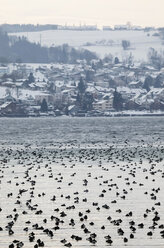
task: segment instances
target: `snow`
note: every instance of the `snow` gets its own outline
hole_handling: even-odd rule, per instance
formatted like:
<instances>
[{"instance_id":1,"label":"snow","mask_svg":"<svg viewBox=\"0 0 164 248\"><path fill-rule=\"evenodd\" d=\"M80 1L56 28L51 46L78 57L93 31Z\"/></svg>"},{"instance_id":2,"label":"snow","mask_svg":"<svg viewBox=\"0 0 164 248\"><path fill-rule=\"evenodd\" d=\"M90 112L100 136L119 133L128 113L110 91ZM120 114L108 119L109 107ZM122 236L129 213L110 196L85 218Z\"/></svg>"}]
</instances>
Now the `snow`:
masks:
<instances>
[{"instance_id":1,"label":"snow","mask_svg":"<svg viewBox=\"0 0 164 248\"><path fill-rule=\"evenodd\" d=\"M63 87L64 86L64 82L62 81L55 81L55 86L61 88L59 87Z\"/></svg>"},{"instance_id":2,"label":"snow","mask_svg":"<svg viewBox=\"0 0 164 248\"><path fill-rule=\"evenodd\" d=\"M35 85L33 86L40 87L41 88L46 87L47 83L43 82L37 82L33 83Z\"/></svg>"},{"instance_id":3,"label":"snow","mask_svg":"<svg viewBox=\"0 0 164 248\"><path fill-rule=\"evenodd\" d=\"M6 102L0 106L0 109L3 109L7 107L11 102Z\"/></svg>"},{"instance_id":4,"label":"snow","mask_svg":"<svg viewBox=\"0 0 164 248\"><path fill-rule=\"evenodd\" d=\"M147 111L147 110L138 111L134 110L128 110L120 112L115 112L114 115L120 114L124 114L133 115L140 116L152 114L152 113ZM156 115L160 114L163 114L163 112L159 110L157 111L153 111L153 114L158 114Z\"/></svg>"},{"instance_id":5,"label":"snow","mask_svg":"<svg viewBox=\"0 0 164 248\"><path fill-rule=\"evenodd\" d=\"M146 91L143 89L136 88L138 89L134 88L136 89L132 89L128 87L117 87L117 91L120 92L133 93L137 94L138 93L142 93Z\"/></svg>"},{"instance_id":6,"label":"snow","mask_svg":"<svg viewBox=\"0 0 164 248\"><path fill-rule=\"evenodd\" d=\"M39 71L36 71L34 74L34 76L37 82L38 81L46 81L46 79L44 75L44 74Z\"/></svg>"},{"instance_id":7,"label":"snow","mask_svg":"<svg viewBox=\"0 0 164 248\"><path fill-rule=\"evenodd\" d=\"M147 58L148 49L151 47L157 50L163 49L162 43L159 37L153 36L154 31L149 32L150 35L148 37L148 33L143 31L136 31L132 30L126 31L81 31L59 30L49 30L49 31L22 33L14 33L9 35L26 36L30 41L35 42L40 42L40 36L41 38L41 44L48 47L61 45L66 43L72 46L79 48L85 48L91 51L95 52L102 57L107 54L111 53L113 56L117 56L121 59L125 57L129 54L132 53L136 60L146 60ZM132 50L123 51L121 43L122 40L130 40ZM108 41L113 41L113 45L107 45ZM83 46L88 42L93 44L90 46Z\"/></svg>"},{"instance_id":8,"label":"snow","mask_svg":"<svg viewBox=\"0 0 164 248\"><path fill-rule=\"evenodd\" d=\"M13 84L17 86L17 87L21 87L23 84L23 82L17 82Z\"/></svg>"},{"instance_id":9,"label":"snow","mask_svg":"<svg viewBox=\"0 0 164 248\"><path fill-rule=\"evenodd\" d=\"M22 89L18 90L18 91L17 93L17 89L12 89L14 88L10 89L11 96L15 98L16 99L17 99L17 95L18 95L18 99L21 100L26 100L32 97L34 100L36 96L41 95L45 95L46 93L41 91L37 91L25 89ZM9 94L7 93L8 87L0 87L0 99L6 98L5 97Z\"/></svg>"},{"instance_id":10,"label":"snow","mask_svg":"<svg viewBox=\"0 0 164 248\"><path fill-rule=\"evenodd\" d=\"M157 95L158 93L158 95L162 93L164 90L163 88L154 88L150 90L148 94L148 95L155 94Z\"/></svg>"},{"instance_id":11,"label":"snow","mask_svg":"<svg viewBox=\"0 0 164 248\"><path fill-rule=\"evenodd\" d=\"M71 111L75 106L76 105L71 105L68 107L68 111Z\"/></svg>"},{"instance_id":12,"label":"snow","mask_svg":"<svg viewBox=\"0 0 164 248\"><path fill-rule=\"evenodd\" d=\"M100 100L102 101L97 101L96 103L100 104L104 104L108 101L104 100Z\"/></svg>"},{"instance_id":13,"label":"snow","mask_svg":"<svg viewBox=\"0 0 164 248\"><path fill-rule=\"evenodd\" d=\"M134 85L138 84L138 81L132 81L132 82L128 84L130 85Z\"/></svg>"},{"instance_id":14,"label":"snow","mask_svg":"<svg viewBox=\"0 0 164 248\"><path fill-rule=\"evenodd\" d=\"M86 90L87 92L94 93L96 91L95 87L92 86L88 86Z\"/></svg>"},{"instance_id":15,"label":"snow","mask_svg":"<svg viewBox=\"0 0 164 248\"><path fill-rule=\"evenodd\" d=\"M135 71L134 73L133 71L128 74L129 77L133 77L135 75Z\"/></svg>"},{"instance_id":16,"label":"snow","mask_svg":"<svg viewBox=\"0 0 164 248\"><path fill-rule=\"evenodd\" d=\"M103 92L107 92L111 90L100 86L95 86L95 89L98 91Z\"/></svg>"}]
</instances>

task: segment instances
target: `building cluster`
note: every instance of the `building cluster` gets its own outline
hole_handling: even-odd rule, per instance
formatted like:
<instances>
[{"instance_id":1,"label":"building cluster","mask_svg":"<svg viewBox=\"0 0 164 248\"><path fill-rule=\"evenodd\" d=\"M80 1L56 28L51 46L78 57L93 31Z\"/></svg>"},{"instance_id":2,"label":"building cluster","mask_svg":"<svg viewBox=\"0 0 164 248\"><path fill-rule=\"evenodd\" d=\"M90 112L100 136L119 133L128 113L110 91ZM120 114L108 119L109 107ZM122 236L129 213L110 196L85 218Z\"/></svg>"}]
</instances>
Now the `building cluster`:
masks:
<instances>
[{"instance_id":1,"label":"building cluster","mask_svg":"<svg viewBox=\"0 0 164 248\"><path fill-rule=\"evenodd\" d=\"M0 66L0 116L55 116L59 115L82 116L109 116L116 112L120 112L128 113L128 111L137 111L139 112L146 111L150 113L154 111L164 111L164 68L158 70L149 65L138 63L129 64L121 63L115 58L115 62L98 60L94 60L89 65L84 61L78 61L76 65L70 64L9 64ZM115 92L119 92L120 98L116 109L114 102Z\"/></svg>"},{"instance_id":2,"label":"building cluster","mask_svg":"<svg viewBox=\"0 0 164 248\"><path fill-rule=\"evenodd\" d=\"M135 25L133 25L129 22L125 23L127 24L114 25L116 26L112 27L110 25L106 25L102 27L102 30L105 31L109 31L114 30L112 31L123 30L135 30L142 31L140 30L150 31L154 31L155 29L155 27L143 27ZM95 31L100 30L98 26L96 25L69 25L65 24L67 25L56 25L56 29L59 30L67 30L84 31Z\"/></svg>"},{"instance_id":3,"label":"building cluster","mask_svg":"<svg viewBox=\"0 0 164 248\"><path fill-rule=\"evenodd\" d=\"M74 25L57 25L57 29L60 30L69 30L84 31L94 31L98 30L98 29L97 25L78 25L80 26Z\"/></svg>"}]
</instances>

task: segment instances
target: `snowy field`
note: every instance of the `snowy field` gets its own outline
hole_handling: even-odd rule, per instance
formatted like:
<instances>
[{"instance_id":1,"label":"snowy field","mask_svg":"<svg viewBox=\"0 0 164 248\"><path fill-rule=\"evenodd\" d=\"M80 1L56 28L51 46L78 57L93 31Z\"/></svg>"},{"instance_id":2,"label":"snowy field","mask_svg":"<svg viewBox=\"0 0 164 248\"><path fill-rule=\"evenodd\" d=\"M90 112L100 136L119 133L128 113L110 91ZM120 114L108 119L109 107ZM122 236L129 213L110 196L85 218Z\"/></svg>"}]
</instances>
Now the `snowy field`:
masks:
<instances>
[{"instance_id":1,"label":"snowy field","mask_svg":"<svg viewBox=\"0 0 164 248\"><path fill-rule=\"evenodd\" d=\"M105 55L110 53L114 56L118 56L122 59L130 53L132 53L136 60L146 60L147 58L148 48L152 47L158 50L164 49L164 47L159 37L153 36L156 31L152 31L148 33L143 31L80 31L58 30L53 30L49 31L36 32L22 33L14 33L10 35L24 36L27 37L30 41L34 42L38 42L45 46L55 46L64 44L68 44L77 48L85 48L95 52L101 57ZM124 51L121 45L122 40L129 40L131 44L131 49L127 51ZM90 46L85 46L88 42L93 44Z\"/></svg>"},{"instance_id":2,"label":"snowy field","mask_svg":"<svg viewBox=\"0 0 164 248\"><path fill-rule=\"evenodd\" d=\"M160 117L154 118L147 117L129 118L67 118L15 119L0 119L1 128L0 133L0 217L0 248L15 247L35 248L40 247L73 247L78 248L95 246L99 248L111 247L144 248L151 248L164 247L164 214L163 210L164 202L164 167L163 163L164 149L164 118Z\"/></svg>"}]
</instances>

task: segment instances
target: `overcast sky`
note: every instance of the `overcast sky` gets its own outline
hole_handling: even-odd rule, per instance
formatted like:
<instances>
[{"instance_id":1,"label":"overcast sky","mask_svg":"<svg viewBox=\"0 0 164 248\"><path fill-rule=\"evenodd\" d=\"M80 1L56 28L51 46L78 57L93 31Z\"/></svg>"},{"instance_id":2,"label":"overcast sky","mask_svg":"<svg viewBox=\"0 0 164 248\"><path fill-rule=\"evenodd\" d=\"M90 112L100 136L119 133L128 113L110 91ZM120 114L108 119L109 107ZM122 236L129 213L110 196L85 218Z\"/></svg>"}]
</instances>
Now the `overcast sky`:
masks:
<instances>
[{"instance_id":1,"label":"overcast sky","mask_svg":"<svg viewBox=\"0 0 164 248\"><path fill-rule=\"evenodd\" d=\"M47 23L58 24L73 24L77 25L82 24L97 24L98 26L107 25L124 24L128 21L135 25L150 26L164 26L164 19L163 15L164 9L164 0L0 0L0 23L26 23L43 24Z\"/></svg>"}]
</instances>

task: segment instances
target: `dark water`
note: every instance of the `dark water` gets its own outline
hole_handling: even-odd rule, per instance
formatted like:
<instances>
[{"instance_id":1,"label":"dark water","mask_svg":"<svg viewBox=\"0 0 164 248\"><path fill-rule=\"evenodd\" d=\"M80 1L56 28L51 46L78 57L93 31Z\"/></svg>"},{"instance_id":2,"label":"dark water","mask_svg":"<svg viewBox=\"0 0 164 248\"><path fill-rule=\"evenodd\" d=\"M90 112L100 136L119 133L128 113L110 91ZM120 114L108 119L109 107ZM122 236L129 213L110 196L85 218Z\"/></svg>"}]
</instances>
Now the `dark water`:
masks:
<instances>
[{"instance_id":1,"label":"dark water","mask_svg":"<svg viewBox=\"0 0 164 248\"><path fill-rule=\"evenodd\" d=\"M71 142L88 144L93 143L110 143L115 142L120 143L127 139L132 143L138 142L142 139L146 140L147 142L154 143L156 139L160 138L162 142L164 135L164 117L142 117L102 118L73 118L62 117L58 118L44 118L10 119L8 118L4 119L0 119L0 138L1 142L12 144L17 143L36 143L39 145L44 145L52 143L59 143L57 142L67 143Z\"/></svg>"}]
</instances>

